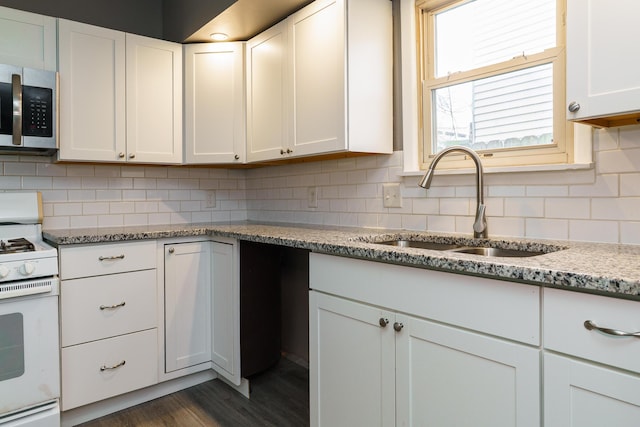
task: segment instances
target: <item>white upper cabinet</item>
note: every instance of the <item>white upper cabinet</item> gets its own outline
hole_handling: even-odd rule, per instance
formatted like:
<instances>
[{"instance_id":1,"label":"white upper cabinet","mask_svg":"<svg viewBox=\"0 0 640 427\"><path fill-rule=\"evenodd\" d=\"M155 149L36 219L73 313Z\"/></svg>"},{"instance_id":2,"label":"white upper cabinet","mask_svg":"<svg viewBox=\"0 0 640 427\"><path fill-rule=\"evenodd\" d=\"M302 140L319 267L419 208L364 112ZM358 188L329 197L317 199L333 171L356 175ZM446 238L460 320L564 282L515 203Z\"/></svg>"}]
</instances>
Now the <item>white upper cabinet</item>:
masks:
<instances>
[{"instance_id":1,"label":"white upper cabinet","mask_svg":"<svg viewBox=\"0 0 640 427\"><path fill-rule=\"evenodd\" d=\"M0 6L0 63L53 71L57 70L56 50L57 46L56 37L56 19L52 17L16 10Z\"/></svg>"},{"instance_id":2,"label":"white upper cabinet","mask_svg":"<svg viewBox=\"0 0 640 427\"><path fill-rule=\"evenodd\" d=\"M391 3L387 0L317 0L248 42L247 52L247 156L249 161L272 160L293 157L343 152L392 153L392 28Z\"/></svg>"},{"instance_id":3,"label":"white upper cabinet","mask_svg":"<svg viewBox=\"0 0 640 427\"><path fill-rule=\"evenodd\" d=\"M291 155L296 156L344 151L357 152L392 153L392 27L391 4L388 0L318 0L289 17L289 42L292 66L293 133L291 139Z\"/></svg>"},{"instance_id":4,"label":"white upper cabinet","mask_svg":"<svg viewBox=\"0 0 640 427\"><path fill-rule=\"evenodd\" d=\"M184 46L184 87L185 95L184 104L185 160L186 164L217 163L243 163L245 159L245 127L244 42L239 42L190 44Z\"/></svg>"},{"instance_id":5,"label":"white upper cabinet","mask_svg":"<svg viewBox=\"0 0 640 427\"><path fill-rule=\"evenodd\" d=\"M63 160L112 161L126 161L125 157L119 158L117 153L126 153L125 66L125 33L66 20L60 19L59 24L60 131L58 157Z\"/></svg>"},{"instance_id":6,"label":"white upper cabinet","mask_svg":"<svg viewBox=\"0 0 640 427\"><path fill-rule=\"evenodd\" d=\"M181 164L182 157L182 49L180 44L144 37L71 21L59 19L60 114L60 147L58 160Z\"/></svg>"},{"instance_id":7,"label":"white upper cabinet","mask_svg":"<svg viewBox=\"0 0 640 427\"><path fill-rule=\"evenodd\" d=\"M288 146L288 123L290 123L287 99L288 81L287 54L287 21L283 21L260 34L247 42L246 65L247 74L246 78L247 102L247 161L254 161L275 159L283 156Z\"/></svg>"},{"instance_id":8,"label":"white upper cabinet","mask_svg":"<svg viewBox=\"0 0 640 427\"><path fill-rule=\"evenodd\" d=\"M640 115L640 60L633 54L636 42L640 37L640 28L637 24L637 17L640 13L640 3L636 0L620 0L613 2L605 0L567 0L567 119L602 127L636 124Z\"/></svg>"}]
</instances>

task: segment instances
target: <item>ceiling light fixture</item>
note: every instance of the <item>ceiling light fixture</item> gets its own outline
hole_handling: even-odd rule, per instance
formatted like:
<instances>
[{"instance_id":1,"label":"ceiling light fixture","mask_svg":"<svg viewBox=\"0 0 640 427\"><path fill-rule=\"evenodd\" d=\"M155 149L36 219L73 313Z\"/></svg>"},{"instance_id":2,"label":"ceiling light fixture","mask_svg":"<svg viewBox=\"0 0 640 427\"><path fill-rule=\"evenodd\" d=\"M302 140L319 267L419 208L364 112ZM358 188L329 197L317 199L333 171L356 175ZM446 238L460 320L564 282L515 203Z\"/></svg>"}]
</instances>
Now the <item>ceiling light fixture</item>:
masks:
<instances>
[{"instance_id":1,"label":"ceiling light fixture","mask_svg":"<svg viewBox=\"0 0 640 427\"><path fill-rule=\"evenodd\" d=\"M211 33L210 36L212 40L217 41L224 41L228 39L228 35L224 33Z\"/></svg>"}]
</instances>

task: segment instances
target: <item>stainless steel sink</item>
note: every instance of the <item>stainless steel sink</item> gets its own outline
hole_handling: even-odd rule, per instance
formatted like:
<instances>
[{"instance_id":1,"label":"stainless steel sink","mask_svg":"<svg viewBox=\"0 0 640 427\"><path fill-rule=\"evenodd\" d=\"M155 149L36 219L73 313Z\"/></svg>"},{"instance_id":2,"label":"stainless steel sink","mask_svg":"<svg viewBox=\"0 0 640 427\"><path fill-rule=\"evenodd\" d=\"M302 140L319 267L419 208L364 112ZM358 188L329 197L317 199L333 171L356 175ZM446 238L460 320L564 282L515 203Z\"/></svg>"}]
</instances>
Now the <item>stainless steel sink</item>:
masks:
<instances>
[{"instance_id":1,"label":"stainless steel sink","mask_svg":"<svg viewBox=\"0 0 640 427\"><path fill-rule=\"evenodd\" d=\"M530 257L544 254L544 252L523 250L495 248L491 247L458 247L449 251L453 252L478 255L489 257Z\"/></svg>"},{"instance_id":2,"label":"stainless steel sink","mask_svg":"<svg viewBox=\"0 0 640 427\"><path fill-rule=\"evenodd\" d=\"M416 248L434 250L449 250L462 247L460 245L432 242L425 241L407 240L395 240L379 242L375 242L378 244L401 247L410 248Z\"/></svg>"},{"instance_id":3,"label":"stainless steel sink","mask_svg":"<svg viewBox=\"0 0 640 427\"><path fill-rule=\"evenodd\" d=\"M463 244L445 243L425 241L405 239L392 240L377 242L372 242L378 244L406 248L414 248L432 250L453 252L476 255L487 257L532 257L559 250L554 248L548 251L541 251L514 249L469 246Z\"/></svg>"}]
</instances>

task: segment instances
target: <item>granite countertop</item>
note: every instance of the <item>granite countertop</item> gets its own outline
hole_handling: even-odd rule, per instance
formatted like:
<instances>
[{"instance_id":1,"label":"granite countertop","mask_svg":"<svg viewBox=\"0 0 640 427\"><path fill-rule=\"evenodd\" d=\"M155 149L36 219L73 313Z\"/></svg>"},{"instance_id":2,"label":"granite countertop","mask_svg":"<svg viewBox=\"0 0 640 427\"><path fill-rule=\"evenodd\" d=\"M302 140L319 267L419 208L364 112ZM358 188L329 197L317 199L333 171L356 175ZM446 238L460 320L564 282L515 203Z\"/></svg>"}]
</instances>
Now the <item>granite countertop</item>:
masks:
<instances>
[{"instance_id":1,"label":"granite countertop","mask_svg":"<svg viewBox=\"0 0 640 427\"><path fill-rule=\"evenodd\" d=\"M306 249L317 252L472 275L601 294L615 297L640 300L640 246L522 239L473 239L467 235L356 228L330 227L318 225L243 223L215 223L180 225L54 230L45 230L43 234L45 239L55 245L63 245L196 236L219 236ZM399 238L460 244L470 246L480 246L547 251L554 251L533 257L490 257L446 251L388 246L374 243Z\"/></svg>"}]
</instances>

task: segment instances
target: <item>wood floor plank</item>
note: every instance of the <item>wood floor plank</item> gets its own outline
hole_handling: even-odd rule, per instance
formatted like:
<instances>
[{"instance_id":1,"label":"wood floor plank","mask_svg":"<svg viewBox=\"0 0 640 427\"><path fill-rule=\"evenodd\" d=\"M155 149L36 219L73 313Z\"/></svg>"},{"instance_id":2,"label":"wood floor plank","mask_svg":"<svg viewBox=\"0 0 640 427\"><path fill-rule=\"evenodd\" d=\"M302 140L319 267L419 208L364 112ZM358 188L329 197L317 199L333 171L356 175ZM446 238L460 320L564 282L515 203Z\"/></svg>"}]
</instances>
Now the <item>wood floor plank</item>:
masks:
<instances>
[{"instance_id":1,"label":"wood floor plank","mask_svg":"<svg viewBox=\"0 0 640 427\"><path fill-rule=\"evenodd\" d=\"M210 427L252 427L256 426L299 427L309 426L309 374L307 369L283 358L274 368L250 378L251 390L251 398L247 399L219 380L212 380L140 405L135 406L83 424L82 427Z\"/></svg>"}]
</instances>

